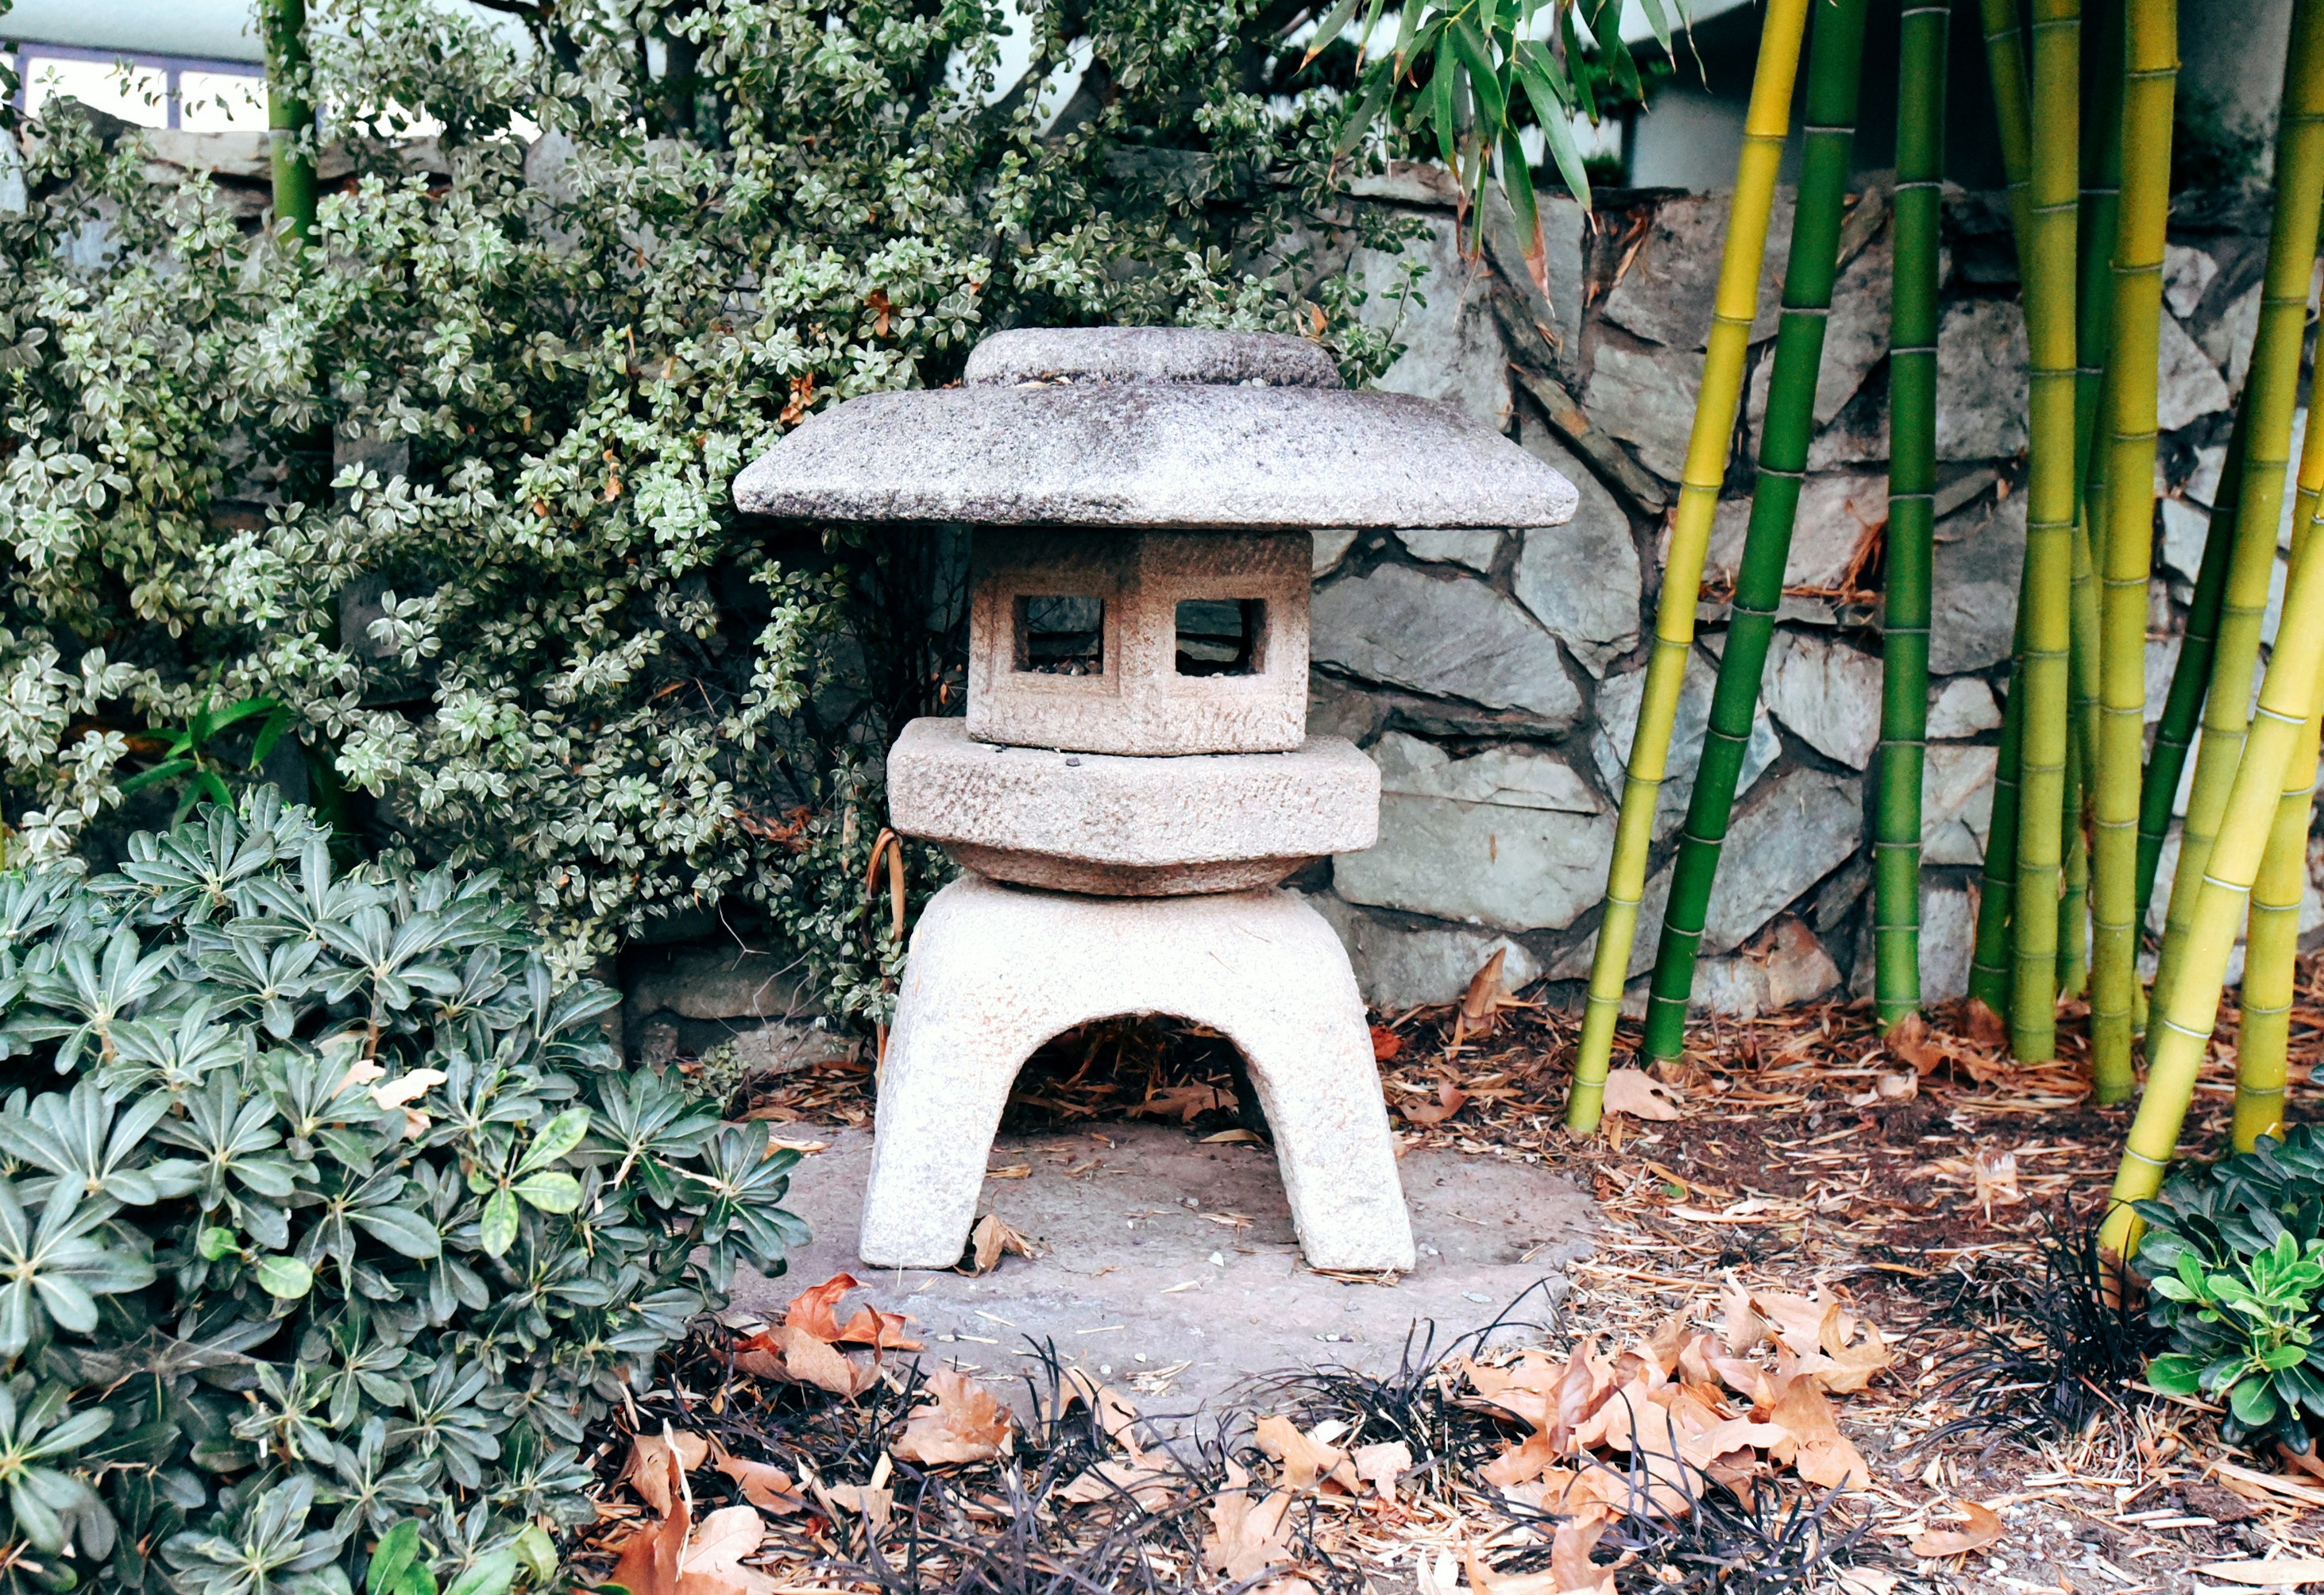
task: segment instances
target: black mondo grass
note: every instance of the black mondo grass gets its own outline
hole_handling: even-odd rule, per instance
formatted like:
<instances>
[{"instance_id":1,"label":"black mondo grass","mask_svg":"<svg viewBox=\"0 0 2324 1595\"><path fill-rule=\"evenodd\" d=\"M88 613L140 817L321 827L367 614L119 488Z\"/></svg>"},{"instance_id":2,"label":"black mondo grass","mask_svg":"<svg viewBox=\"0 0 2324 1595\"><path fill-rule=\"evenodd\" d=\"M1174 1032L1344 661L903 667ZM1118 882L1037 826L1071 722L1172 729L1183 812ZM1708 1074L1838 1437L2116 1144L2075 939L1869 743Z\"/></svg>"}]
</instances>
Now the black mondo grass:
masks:
<instances>
[{"instance_id":1,"label":"black mondo grass","mask_svg":"<svg viewBox=\"0 0 2324 1595\"><path fill-rule=\"evenodd\" d=\"M2031 1444L2081 1433L2100 1423L2127 1415L2141 1397L2128 1387L2139 1379L2162 1339L2101 1249L2099 1219L2060 1221L2052 1217L2037 1244L2040 1269L2003 1277L1980 1291L1966 1283L1955 1300L1932 1315L1969 1332L1969 1342L1945 1358L1934 1392L1960 1409L1962 1415L1923 1436L1914 1450L1974 1434Z\"/></svg>"}]
</instances>

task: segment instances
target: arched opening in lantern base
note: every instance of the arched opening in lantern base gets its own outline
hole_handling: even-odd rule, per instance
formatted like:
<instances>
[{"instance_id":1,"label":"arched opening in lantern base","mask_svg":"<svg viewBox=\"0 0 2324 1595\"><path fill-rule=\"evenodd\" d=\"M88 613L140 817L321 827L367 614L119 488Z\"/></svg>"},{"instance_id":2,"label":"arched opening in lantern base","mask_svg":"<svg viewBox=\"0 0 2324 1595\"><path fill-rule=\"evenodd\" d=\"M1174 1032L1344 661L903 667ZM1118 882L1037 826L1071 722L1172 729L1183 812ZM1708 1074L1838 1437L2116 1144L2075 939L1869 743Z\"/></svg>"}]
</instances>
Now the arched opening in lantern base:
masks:
<instances>
[{"instance_id":1,"label":"arched opening in lantern base","mask_svg":"<svg viewBox=\"0 0 2324 1595\"><path fill-rule=\"evenodd\" d=\"M1313 1267L1352 1270L1409 1269L1414 1253L1364 1009L1343 949L1327 922L1296 893L1276 889L1163 899L1090 898L1019 888L965 875L931 899L916 930L881 1080L873 1160L859 1239L861 1258L875 1267L949 1267L961 1256L987 1175L987 1154L1025 1066L1053 1038L1118 1016L1172 1015L1220 1037L1243 1058L1251 1094L1264 1112L1302 1248Z\"/></svg>"}]
</instances>

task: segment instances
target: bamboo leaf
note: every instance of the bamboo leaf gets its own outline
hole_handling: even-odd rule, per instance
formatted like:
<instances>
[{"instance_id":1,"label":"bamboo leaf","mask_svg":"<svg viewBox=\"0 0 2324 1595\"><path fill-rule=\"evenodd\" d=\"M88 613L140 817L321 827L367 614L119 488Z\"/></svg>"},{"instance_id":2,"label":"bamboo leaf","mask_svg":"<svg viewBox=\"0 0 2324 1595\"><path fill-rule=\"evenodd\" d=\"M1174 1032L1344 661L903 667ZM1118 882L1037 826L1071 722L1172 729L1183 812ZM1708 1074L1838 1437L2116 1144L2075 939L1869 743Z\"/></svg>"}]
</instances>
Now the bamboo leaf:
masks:
<instances>
[{"instance_id":1,"label":"bamboo leaf","mask_svg":"<svg viewBox=\"0 0 2324 1595\"><path fill-rule=\"evenodd\" d=\"M1447 168L1458 168L1455 152L1454 77L1458 68L1449 31L1439 40L1430 87L1429 111L1438 139L1441 158Z\"/></svg>"},{"instance_id":2,"label":"bamboo leaf","mask_svg":"<svg viewBox=\"0 0 2324 1595\"><path fill-rule=\"evenodd\" d=\"M1641 0L1642 6L1656 41L1666 52L1674 52L1674 36L1670 20L1662 0Z\"/></svg>"},{"instance_id":3,"label":"bamboo leaf","mask_svg":"<svg viewBox=\"0 0 2324 1595\"><path fill-rule=\"evenodd\" d=\"M1403 78L1408 60L1415 59L1420 16L1424 7L1415 0L1407 0L1401 9L1394 54L1393 77L1399 80Z\"/></svg>"},{"instance_id":4,"label":"bamboo leaf","mask_svg":"<svg viewBox=\"0 0 2324 1595\"><path fill-rule=\"evenodd\" d=\"M1489 148L1507 124L1508 103L1487 45L1473 23L1464 20L1451 29L1451 34L1468 75L1471 88L1478 102L1478 116Z\"/></svg>"},{"instance_id":5,"label":"bamboo leaf","mask_svg":"<svg viewBox=\"0 0 2324 1595\"><path fill-rule=\"evenodd\" d=\"M1339 0L1319 23L1301 62L1303 69L1342 33L1353 17L1360 0ZM1374 11L1377 15L1379 0L1374 0Z\"/></svg>"}]
</instances>

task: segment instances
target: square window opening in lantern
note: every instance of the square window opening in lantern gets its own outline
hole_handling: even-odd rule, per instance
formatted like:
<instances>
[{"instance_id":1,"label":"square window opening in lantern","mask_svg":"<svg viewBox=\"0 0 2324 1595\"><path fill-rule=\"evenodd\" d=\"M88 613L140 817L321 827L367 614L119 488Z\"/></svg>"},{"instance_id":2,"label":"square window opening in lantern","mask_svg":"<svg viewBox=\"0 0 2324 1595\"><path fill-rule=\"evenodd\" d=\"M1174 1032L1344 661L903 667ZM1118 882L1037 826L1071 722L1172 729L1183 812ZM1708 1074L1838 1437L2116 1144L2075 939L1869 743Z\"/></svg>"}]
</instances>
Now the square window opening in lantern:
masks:
<instances>
[{"instance_id":1,"label":"square window opening in lantern","mask_svg":"<svg viewBox=\"0 0 2324 1595\"><path fill-rule=\"evenodd\" d=\"M1018 595L1014 600L1015 669L1020 672L1071 676L1093 676L1104 674L1104 602L1092 595Z\"/></svg>"},{"instance_id":2,"label":"square window opening in lantern","mask_svg":"<svg viewBox=\"0 0 2324 1595\"><path fill-rule=\"evenodd\" d=\"M1176 673L1183 677L1245 676L1262 673L1265 604L1262 600L1204 599L1180 601L1176 607Z\"/></svg>"}]
</instances>

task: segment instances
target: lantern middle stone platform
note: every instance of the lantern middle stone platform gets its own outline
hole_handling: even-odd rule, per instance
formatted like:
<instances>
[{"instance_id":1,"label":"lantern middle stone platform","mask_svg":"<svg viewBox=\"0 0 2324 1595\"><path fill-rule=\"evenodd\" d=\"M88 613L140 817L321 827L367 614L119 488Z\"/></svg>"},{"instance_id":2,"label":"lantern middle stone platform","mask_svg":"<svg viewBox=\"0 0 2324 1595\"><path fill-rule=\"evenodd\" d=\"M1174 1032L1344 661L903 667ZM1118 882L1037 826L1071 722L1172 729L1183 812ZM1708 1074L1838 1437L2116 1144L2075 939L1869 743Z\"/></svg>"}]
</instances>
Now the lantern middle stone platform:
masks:
<instances>
[{"instance_id":1,"label":"lantern middle stone platform","mask_svg":"<svg viewBox=\"0 0 2324 1595\"><path fill-rule=\"evenodd\" d=\"M856 398L805 423L736 482L742 510L791 520L968 523L972 529L966 718L913 720L890 749L886 773L893 828L942 844L966 872L930 899L912 936L883 1064L858 1255L874 1267L950 1268L964 1253L1009 1088L1032 1051L1062 1031L1111 1016L1163 1014L1217 1029L1240 1051L1272 1136L1301 1247L1312 1267L1345 1271L1409 1270L1415 1253L1363 1003L1345 952L1324 918L1281 881L1310 861L1372 845L1380 784L1372 761L1346 740L1305 733L1313 528L1557 525L1574 512L1573 486L1510 442L1449 408L1396 394L1347 392L1323 350L1296 337L1154 328L1005 331L977 346L962 389Z\"/></svg>"}]
</instances>

